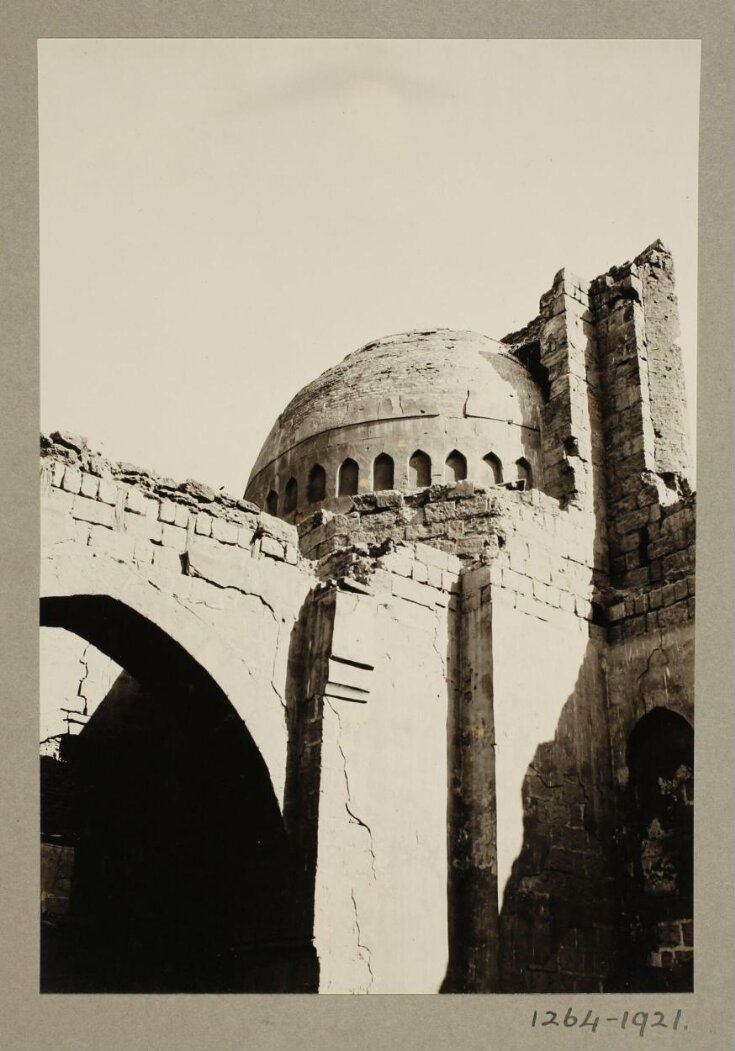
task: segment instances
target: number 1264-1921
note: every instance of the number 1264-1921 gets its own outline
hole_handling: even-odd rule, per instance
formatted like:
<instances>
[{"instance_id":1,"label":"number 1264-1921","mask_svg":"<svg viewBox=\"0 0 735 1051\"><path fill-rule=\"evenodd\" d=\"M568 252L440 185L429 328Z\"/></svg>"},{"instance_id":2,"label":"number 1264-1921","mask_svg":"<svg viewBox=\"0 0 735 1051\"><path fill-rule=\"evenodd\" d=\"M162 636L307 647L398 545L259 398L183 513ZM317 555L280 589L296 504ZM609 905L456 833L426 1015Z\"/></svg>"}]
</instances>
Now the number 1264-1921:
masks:
<instances>
[{"instance_id":1,"label":"number 1264-1921","mask_svg":"<svg viewBox=\"0 0 735 1051\"><path fill-rule=\"evenodd\" d=\"M682 1025L682 1010L677 1010L672 1022L666 1022L664 1013L660 1011L623 1011L621 1015L603 1017L588 1010L582 1020L581 1015L576 1015L570 1006L564 1015L550 1009L542 1012L534 1010L531 1021L531 1026L563 1026L568 1028L577 1027L589 1027L592 1032L596 1032L599 1024L617 1024L622 1029L637 1029L641 1037L647 1029L661 1028L686 1029L686 1025Z\"/></svg>"}]
</instances>

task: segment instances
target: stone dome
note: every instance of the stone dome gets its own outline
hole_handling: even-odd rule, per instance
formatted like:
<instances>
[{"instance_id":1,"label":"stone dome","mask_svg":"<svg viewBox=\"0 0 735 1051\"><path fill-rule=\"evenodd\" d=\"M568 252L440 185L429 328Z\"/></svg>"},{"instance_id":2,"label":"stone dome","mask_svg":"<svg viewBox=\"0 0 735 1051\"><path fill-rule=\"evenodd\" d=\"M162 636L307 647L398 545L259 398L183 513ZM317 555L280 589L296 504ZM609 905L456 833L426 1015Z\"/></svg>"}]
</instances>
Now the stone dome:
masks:
<instances>
[{"instance_id":1,"label":"stone dome","mask_svg":"<svg viewBox=\"0 0 735 1051\"><path fill-rule=\"evenodd\" d=\"M398 334L373 341L352 353L301 390L278 417L252 469L244 496L264 509L293 521L322 507L339 511L349 509L351 495L381 489L409 490L468 478L483 486L524 478L527 485L540 482L539 433L543 395L527 368L499 342L474 332L439 329Z\"/></svg>"}]
</instances>

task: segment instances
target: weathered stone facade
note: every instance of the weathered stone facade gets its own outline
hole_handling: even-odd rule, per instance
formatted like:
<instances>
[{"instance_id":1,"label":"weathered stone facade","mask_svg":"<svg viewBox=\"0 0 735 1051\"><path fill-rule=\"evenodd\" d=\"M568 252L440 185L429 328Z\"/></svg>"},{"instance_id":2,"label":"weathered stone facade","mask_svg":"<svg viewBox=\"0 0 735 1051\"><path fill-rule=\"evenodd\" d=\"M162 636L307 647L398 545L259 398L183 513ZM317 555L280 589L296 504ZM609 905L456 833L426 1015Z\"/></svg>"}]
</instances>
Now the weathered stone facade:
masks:
<instances>
[{"instance_id":1,"label":"weathered stone facade","mask_svg":"<svg viewBox=\"0 0 735 1051\"><path fill-rule=\"evenodd\" d=\"M390 992L596 991L689 988L692 980L691 864L695 497L690 488L683 385L671 257L660 242L590 283L561 271L532 322L501 341L443 330L391 337L363 347L301 392L276 422L241 500L102 460L72 435L42 440L42 671L57 699L43 711L45 988L60 989ZM145 918L156 913L154 952Z\"/></svg>"}]
</instances>

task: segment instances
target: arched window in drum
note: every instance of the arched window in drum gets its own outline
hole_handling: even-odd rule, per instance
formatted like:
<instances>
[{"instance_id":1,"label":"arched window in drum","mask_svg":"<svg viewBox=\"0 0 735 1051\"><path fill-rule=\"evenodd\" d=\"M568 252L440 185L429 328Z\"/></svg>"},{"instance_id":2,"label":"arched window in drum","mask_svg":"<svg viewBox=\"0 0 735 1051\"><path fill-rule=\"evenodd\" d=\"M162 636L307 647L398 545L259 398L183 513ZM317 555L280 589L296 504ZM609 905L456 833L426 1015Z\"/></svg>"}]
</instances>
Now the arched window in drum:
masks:
<instances>
[{"instance_id":1,"label":"arched window in drum","mask_svg":"<svg viewBox=\"0 0 735 1051\"><path fill-rule=\"evenodd\" d=\"M307 499L310 504L316 503L324 500L326 493L326 473L322 465L316 464L311 470L309 475L307 487Z\"/></svg>"},{"instance_id":2,"label":"arched window in drum","mask_svg":"<svg viewBox=\"0 0 735 1051\"><path fill-rule=\"evenodd\" d=\"M457 450L453 450L446 459L446 480L448 483L457 482L466 479L467 475L467 461L463 454Z\"/></svg>"},{"instance_id":3,"label":"arched window in drum","mask_svg":"<svg viewBox=\"0 0 735 1051\"><path fill-rule=\"evenodd\" d=\"M350 458L346 458L339 469L338 482L338 495L343 496L356 495L358 491L359 475L359 468L357 462Z\"/></svg>"},{"instance_id":4,"label":"arched window in drum","mask_svg":"<svg viewBox=\"0 0 735 1051\"><path fill-rule=\"evenodd\" d=\"M431 460L429 455L420 450L416 450L409 460L409 486L412 488L423 488L431 485Z\"/></svg>"},{"instance_id":5,"label":"arched window in drum","mask_svg":"<svg viewBox=\"0 0 735 1051\"><path fill-rule=\"evenodd\" d=\"M516 461L517 475L517 480L523 483L522 488L527 489L533 488L532 470L529 461L522 457Z\"/></svg>"},{"instance_id":6,"label":"arched window in drum","mask_svg":"<svg viewBox=\"0 0 735 1051\"><path fill-rule=\"evenodd\" d=\"M373 491L392 490L394 486L394 461L387 453L381 453L375 458L373 466Z\"/></svg>"},{"instance_id":7,"label":"arched window in drum","mask_svg":"<svg viewBox=\"0 0 735 1051\"><path fill-rule=\"evenodd\" d=\"M493 453L489 453L484 457L484 461L488 468L489 477L492 479L493 484L501 484L503 481L503 475L502 464L499 458Z\"/></svg>"},{"instance_id":8,"label":"arched window in drum","mask_svg":"<svg viewBox=\"0 0 735 1051\"><path fill-rule=\"evenodd\" d=\"M289 514L295 510L298 502L298 483L293 476L287 483L285 489L284 510L284 514Z\"/></svg>"}]
</instances>

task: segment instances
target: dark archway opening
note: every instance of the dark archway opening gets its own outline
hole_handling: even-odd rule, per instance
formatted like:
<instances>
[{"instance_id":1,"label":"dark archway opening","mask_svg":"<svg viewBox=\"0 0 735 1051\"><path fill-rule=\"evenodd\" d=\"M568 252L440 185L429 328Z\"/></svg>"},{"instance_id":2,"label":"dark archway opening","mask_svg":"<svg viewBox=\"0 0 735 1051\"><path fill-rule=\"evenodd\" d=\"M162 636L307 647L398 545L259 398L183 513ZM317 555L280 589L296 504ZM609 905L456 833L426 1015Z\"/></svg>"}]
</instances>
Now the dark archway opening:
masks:
<instances>
[{"instance_id":1,"label":"dark archway opening","mask_svg":"<svg viewBox=\"0 0 735 1051\"><path fill-rule=\"evenodd\" d=\"M624 896L625 925L630 943L626 969L633 988L687 991L693 989L693 817L694 811L693 728L686 719L666 707L654 709L641 719L631 733L628 745L629 784L627 794L628 856Z\"/></svg>"},{"instance_id":2,"label":"dark archway opening","mask_svg":"<svg viewBox=\"0 0 735 1051\"><path fill-rule=\"evenodd\" d=\"M76 596L42 601L42 624L73 630L125 668L80 734L63 739L58 761L45 757L42 769L42 837L46 844L65 848L69 883L68 902L42 916L41 990L51 992L304 992L316 989L316 963L309 936L291 906L293 859L266 766L245 726L211 676L164 632L123 604L106 597Z\"/></svg>"}]
</instances>

